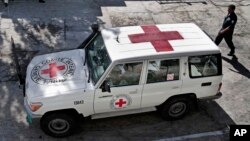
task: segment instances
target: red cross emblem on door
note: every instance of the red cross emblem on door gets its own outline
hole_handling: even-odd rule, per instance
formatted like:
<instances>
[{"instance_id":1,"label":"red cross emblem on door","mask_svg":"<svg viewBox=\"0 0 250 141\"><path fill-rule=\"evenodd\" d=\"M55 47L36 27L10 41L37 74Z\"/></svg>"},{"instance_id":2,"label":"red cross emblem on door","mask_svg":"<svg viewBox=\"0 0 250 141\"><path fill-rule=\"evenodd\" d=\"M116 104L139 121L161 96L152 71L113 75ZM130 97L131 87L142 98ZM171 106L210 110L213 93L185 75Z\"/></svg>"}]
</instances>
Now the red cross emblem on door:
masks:
<instances>
[{"instance_id":1,"label":"red cross emblem on door","mask_svg":"<svg viewBox=\"0 0 250 141\"><path fill-rule=\"evenodd\" d=\"M175 40L184 39L179 33L178 31L166 31L162 32L155 26L141 26L141 27L145 33L134 34L128 35L129 38L132 43L150 42L154 47L157 52L169 51L173 51L173 49L169 42L167 41L171 40Z\"/></svg>"},{"instance_id":2,"label":"red cross emblem on door","mask_svg":"<svg viewBox=\"0 0 250 141\"><path fill-rule=\"evenodd\" d=\"M119 99L115 101L115 105L119 108L122 108L124 104L127 105L127 101L125 100L124 102L124 99Z\"/></svg>"},{"instance_id":3,"label":"red cross emblem on door","mask_svg":"<svg viewBox=\"0 0 250 141\"><path fill-rule=\"evenodd\" d=\"M52 78L56 77L57 76L57 72L65 69L65 65L59 66L58 67L56 63L51 63L50 65L49 63L49 68L44 70L41 70L41 74L49 74L49 77Z\"/></svg>"}]
</instances>

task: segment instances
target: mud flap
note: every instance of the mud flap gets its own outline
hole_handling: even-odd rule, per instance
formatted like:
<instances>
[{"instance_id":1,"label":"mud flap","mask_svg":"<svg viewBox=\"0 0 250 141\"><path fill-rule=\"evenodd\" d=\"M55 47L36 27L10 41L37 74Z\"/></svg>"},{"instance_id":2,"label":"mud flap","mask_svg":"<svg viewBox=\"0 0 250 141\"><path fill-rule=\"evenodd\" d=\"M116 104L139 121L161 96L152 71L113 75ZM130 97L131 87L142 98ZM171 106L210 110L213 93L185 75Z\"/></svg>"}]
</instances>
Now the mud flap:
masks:
<instances>
[{"instance_id":1,"label":"mud flap","mask_svg":"<svg viewBox=\"0 0 250 141\"><path fill-rule=\"evenodd\" d=\"M27 113L26 120L29 124L32 124L32 117L28 114Z\"/></svg>"}]
</instances>

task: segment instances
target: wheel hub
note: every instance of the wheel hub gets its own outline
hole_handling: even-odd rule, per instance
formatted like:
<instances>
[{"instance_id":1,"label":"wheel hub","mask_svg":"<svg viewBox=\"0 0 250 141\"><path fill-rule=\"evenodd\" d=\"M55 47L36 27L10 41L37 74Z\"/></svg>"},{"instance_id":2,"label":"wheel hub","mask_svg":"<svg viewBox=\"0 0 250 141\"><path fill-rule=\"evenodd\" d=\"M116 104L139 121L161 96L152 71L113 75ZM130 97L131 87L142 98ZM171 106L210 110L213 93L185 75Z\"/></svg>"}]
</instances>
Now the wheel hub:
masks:
<instances>
[{"instance_id":1,"label":"wheel hub","mask_svg":"<svg viewBox=\"0 0 250 141\"><path fill-rule=\"evenodd\" d=\"M187 107L185 103L183 102L178 102L176 103L175 103L170 107L169 111L169 115L175 117L182 115L184 113L185 113Z\"/></svg>"},{"instance_id":2,"label":"wheel hub","mask_svg":"<svg viewBox=\"0 0 250 141\"><path fill-rule=\"evenodd\" d=\"M50 131L58 134L59 133L64 133L68 131L70 126L69 127L69 123L65 120L61 119L55 119L49 122L49 127Z\"/></svg>"}]
</instances>

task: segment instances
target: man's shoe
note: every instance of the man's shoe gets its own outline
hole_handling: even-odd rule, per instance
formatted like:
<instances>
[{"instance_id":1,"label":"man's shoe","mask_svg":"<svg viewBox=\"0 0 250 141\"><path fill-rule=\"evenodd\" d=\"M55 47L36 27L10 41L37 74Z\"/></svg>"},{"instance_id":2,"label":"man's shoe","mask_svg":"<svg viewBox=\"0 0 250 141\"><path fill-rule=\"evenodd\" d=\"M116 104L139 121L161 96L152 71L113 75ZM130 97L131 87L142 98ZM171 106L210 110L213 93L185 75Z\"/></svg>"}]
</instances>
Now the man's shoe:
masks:
<instances>
[{"instance_id":1,"label":"man's shoe","mask_svg":"<svg viewBox=\"0 0 250 141\"><path fill-rule=\"evenodd\" d=\"M4 3L5 7L8 7L8 3Z\"/></svg>"},{"instance_id":2,"label":"man's shoe","mask_svg":"<svg viewBox=\"0 0 250 141\"><path fill-rule=\"evenodd\" d=\"M231 52L226 55L230 56L234 56L234 53L231 53Z\"/></svg>"},{"instance_id":3,"label":"man's shoe","mask_svg":"<svg viewBox=\"0 0 250 141\"><path fill-rule=\"evenodd\" d=\"M45 3L45 1L43 0L39 0L39 3Z\"/></svg>"}]
</instances>

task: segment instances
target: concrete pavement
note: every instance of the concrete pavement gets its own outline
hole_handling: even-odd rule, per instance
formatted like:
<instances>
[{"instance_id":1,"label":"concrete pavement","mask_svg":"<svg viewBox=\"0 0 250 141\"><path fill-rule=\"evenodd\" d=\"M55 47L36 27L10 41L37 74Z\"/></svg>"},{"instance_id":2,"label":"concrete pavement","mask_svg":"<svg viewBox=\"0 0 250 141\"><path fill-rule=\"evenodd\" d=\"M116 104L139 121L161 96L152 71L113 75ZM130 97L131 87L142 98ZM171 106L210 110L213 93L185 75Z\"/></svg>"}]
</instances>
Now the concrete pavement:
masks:
<instances>
[{"instance_id":1,"label":"concrete pavement","mask_svg":"<svg viewBox=\"0 0 250 141\"><path fill-rule=\"evenodd\" d=\"M250 2L246 0L185 0L191 3L175 3L175 2L160 4L160 1L146 0L129 1L119 0L97 0L93 1L89 0L46 0L45 5L31 0L16 0L10 3L7 9L0 3L0 69L1 84L0 87L0 140L55 140L45 135L44 135L37 124L29 126L25 120L26 115L23 109L22 95L15 81L16 77L15 68L13 64L11 42L10 38L13 37L15 43L19 50L18 52L20 60L25 60L24 64L34 56L36 52L41 53L52 52L56 50L69 49L75 48L89 35L91 31L89 27L93 22L98 22L104 27L109 27L148 24L150 24L193 22L197 24L214 39L220 28L227 10L227 5L233 3L237 6L236 11L238 18L238 22L235 29L234 41L236 48L236 53L237 59L225 55L230 51L224 41L220 45L223 56L223 88L222 86L223 97L211 103L203 102L200 110L183 120L175 122L168 122L162 121L153 113L92 121L87 123L83 128L78 135L63 139L68 140L74 139L79 140L100 140L100 136L104 140L130 140L134 139L145 140L155 140L178 136L225 129L227 124L250 124L250 91L249 87L250 83L250 75L249 71L250 65L250 40L250 17L248 13L250 12ZM222 135L205 139L218 140L228 140L227 135ZM192 125L194 121L198 122L197 126ZM118 124L117 128L112 127Z\"/></svg>"}]
</instances>

